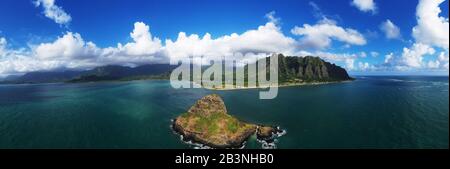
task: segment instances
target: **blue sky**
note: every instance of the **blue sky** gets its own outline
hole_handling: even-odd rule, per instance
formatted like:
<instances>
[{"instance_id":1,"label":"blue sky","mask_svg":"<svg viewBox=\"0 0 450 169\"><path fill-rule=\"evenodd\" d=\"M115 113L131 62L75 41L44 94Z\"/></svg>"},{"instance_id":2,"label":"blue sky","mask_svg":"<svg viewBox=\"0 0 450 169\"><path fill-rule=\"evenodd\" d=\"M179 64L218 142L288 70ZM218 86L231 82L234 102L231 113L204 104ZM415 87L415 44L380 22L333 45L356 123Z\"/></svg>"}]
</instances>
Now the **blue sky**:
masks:
<instances>
[{"instance_id":1,"label":"blue sky","mask_svg":"<svg viewBox=\"0 0 450 169\"><path fill-rule=\"evenodd\" d=\"M419 0L281 0L216 0L212 1L202 0L164 0L159 1L139 0L100 0L96 1L86 0L1 0L0 5L0 41L0 74L5 75L64 68L85 69L104 64L115 64L132 65L166 61L172 57L182 57L189 54L194 47L186 47L179 38L181 32L185 32L186 36L199 35L198 39L191 37L183 42L190 44L199 44L204 51L220 54L232 51L242 51L242 49L233 50L237 44L249 44L245 51L264 52L278 52L296 55L308 54L316 55L346 68L353 74L448 74L448 1L433 0L419 4ZM426 13L436 8L442 11L437 16L421 16L417 9L421 4ZM216 40L233 34L237 34L236 42L229 40ZM230 47L230 51L217 51L210 46ZM256 29L255 36L245 36L245 33ZM389 20L392 25L385 29L380 27ZM213 42L201 38L208 32ZM413 33L414 27L429 33ZM266 27L269 31L259 30L260 26ZM168 46L166 39L170 39L173 45ZM261 43L251 37L262 38ZM440 37L447 34L446 42ZM139 37L132 38L132 31ZM299 28L297 34L293 31L295 27ZM263 38L265 36L275 36L270 43L271 37ZM308 29L304 24L308 24L312 29ZM437 21L429 22L434 17ZM266 47L272 43L274 47ZM390 30L391 36L386 35Z\"/></svg>"}]
</instances>

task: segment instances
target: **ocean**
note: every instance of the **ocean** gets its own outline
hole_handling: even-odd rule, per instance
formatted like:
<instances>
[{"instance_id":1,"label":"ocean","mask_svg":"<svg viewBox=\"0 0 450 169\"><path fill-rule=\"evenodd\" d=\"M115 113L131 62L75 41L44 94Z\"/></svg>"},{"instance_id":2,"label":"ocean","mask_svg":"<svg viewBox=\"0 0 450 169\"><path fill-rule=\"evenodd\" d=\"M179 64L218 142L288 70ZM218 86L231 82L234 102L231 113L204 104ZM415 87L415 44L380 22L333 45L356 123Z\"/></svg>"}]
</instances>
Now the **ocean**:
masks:
<instances>
[{"instance_id":1,"label":"ocean","mask_svg":"<svg viewBox=\"0 0 450 169\"><path fill-rule=\"evenodd\" d=\"M449 77L394 76L359 76L352 82L279 88L278 98L271 100L259 100L259 89L220 91L201 89L173 89L168 81L160 80L69 84L71 83L0 85L0 148L144 148L155 149L194 148L193 146L185 143L170 128L171 120L185 111L199 99L207 94L216 93L222 97L230 114L244 121L260 124L281 126L288 133L277 139L276 146L281 149L338 148L389 148L449 148ZM253 136L247 143L245 148L262 148Z\"/></svg>"}]
</instances>

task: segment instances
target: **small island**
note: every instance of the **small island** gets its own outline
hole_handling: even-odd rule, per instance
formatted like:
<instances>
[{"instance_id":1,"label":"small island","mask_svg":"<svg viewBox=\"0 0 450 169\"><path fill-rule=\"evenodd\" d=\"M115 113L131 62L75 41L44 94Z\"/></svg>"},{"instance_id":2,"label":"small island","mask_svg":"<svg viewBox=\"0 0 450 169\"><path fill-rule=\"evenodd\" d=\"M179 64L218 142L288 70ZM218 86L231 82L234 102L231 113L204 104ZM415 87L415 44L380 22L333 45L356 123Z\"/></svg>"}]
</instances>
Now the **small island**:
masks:
<instances>
[{"instance_id":1,"label":"small island","mask_svg":"<svg viewBox=\"0 0 450 169\"><path fill-rule=\"evenodd\" d=\"M172 127L174 131L183 136L183 140L190 141L197 143L213 148L241 148L250 136L256 134L258 139L270 142L274 139L275 136L282 132L279 128L259 125L243 122L228 114L225 104L219 95L215 94L211 94L204 97L196 102L187 112L182 114L175 119L173 121Z\"/></svg>"}]
</instances>

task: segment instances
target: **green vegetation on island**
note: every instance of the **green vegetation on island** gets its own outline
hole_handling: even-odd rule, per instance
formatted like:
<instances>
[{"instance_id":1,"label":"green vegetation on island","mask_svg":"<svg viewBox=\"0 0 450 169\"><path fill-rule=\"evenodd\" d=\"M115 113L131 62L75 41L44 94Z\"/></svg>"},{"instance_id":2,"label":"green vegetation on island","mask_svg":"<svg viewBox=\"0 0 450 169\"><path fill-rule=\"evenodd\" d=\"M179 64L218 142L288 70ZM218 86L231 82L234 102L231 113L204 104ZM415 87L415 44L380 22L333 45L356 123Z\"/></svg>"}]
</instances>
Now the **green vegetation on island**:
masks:
<instances>
[{"instance_id":1,"label":"green vegetation on island","mask_svg":"<svg viewBox=\"0 0 450 169\"><path fill-rule=\"evenodd\" d=\"M349 81L354 80L354 78L350 77L345 69L341 67L323 60L319 57L307 56L303 57L291 56L285 56L281 54L278 54L274 57L278 57L278 87L289 86L313 84L318 84ZM258 73L251 75L248 74L249 65L245 65L244 67L240 68L236 68L233 71L225 72L222 78L223 81L222 86L216 86L212 89L253 88L260 88L268 87L258 84L260 83L256 82L255 86L251 86L247 83L249 78L258 79ZM238 69L243 69L244 75L244 86L237 86L236 77L236 72L238 72ZM266 67L266 73L269 78L270 62L270 57L266 57ZM250 65L257 68L256 69L256 72L265 71L263 70L259 70L257 64L263 59L261 59ZM233 74L233 81L226 81L225 74Z\"/></svg>"},{"instance_id":2,"label":"green vegetation on island","mask_svg":"<svg viewBox=\"0 0 450 169\"><path fill-rule=\"evenodd\" d=\"M14 84L27 83L48 83L61 82L78 83L87 82L110 81L126 81L137 80L158 79L169 80L171 72L179 65L161 64L152 64L148 65L143 65L135 67L131 67L114 65L101 66L90 70L70 70L60 71L38 72L30 72L23 75L10 76L4 79L0 83L10 83ZM287 86L309 84L337 82L353 80L348 74L345 69L325 61L318 57L308 56L303 57L291 56L286 56L279 54L275 56L278 57L278 86ZM249 64L242 67L235 67L230 71L225 71L225 65L222 66L223 73L222 78L223 82L222 87L217 86L213 89L227 88L231 87L236 88L248 88L263 87L258 82L253 86L248 86L248 80L249 76L248 71ZM236 73L238 69L244 69L244 86L236 86ZM266 58L267 75L271 63L269 57ZM225 75L233 75L233 81L226 81ZM201 77L195 77L194 77L191 71L190 80L201 79ZM210 66L202 66L200 71L204 72ZM250 78L258 78L258 74L250 75ZM259 71L256 65L256 72ZM191 65L192 68L197 65ZM253 64L257 64L260 60Z\"/></svg>"},{"instance_id":3,"label":"green vegetation on island","mask_svg":"<svg viewBox=\"0 0 450 169\"><path fill-rule=\"evenodd\" d=\"M265 139L269 139L277 132L276 128L258 125L244 122L237 119L228 114L223 100L216 93L211 95L208 95L199 100L186 112L177 117L173 122L173 129L180 134L186 139L206 145L213 148L236 148L241 147L244 142L252 135L256 133L258 138ZM260 127L264 132L259 131Z\"/></svg>"}]
</instances>

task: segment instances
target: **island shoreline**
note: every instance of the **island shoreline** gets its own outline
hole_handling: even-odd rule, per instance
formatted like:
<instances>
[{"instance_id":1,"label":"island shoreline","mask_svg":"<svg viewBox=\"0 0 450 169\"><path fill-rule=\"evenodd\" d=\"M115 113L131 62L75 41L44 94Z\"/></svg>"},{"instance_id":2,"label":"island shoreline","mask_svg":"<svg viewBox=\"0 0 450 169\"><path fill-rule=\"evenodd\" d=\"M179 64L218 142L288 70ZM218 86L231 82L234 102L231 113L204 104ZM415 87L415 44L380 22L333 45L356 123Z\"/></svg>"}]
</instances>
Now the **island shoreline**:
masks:
<instances>
[{"instance_id":1,"label":"island shoreline","mask_svg":"<svg viewBox=\"0 0 450 169\"><path fill-rule=\"evenodd\" d=\"M240 148L244 148L246 143L250 137L254 136L258 139L272 144L278 136L279 137L281 133L285 133L285 131L281 130L279 126L270 126L245 122L238 119L229 114L223 101L218 94L211 94L205 96L199 100L188 110L175 118L171 120L171 127L175 134L181 135L182 141L188 143L192 143L195 145L205 145L206 148L217 148L222 149L229 148L233 149Z\"/></svg>"},{"instance_id":2,"label":"island shoreline","mask_svg":"<svg viewBox=\"0 0 450 169\"><path fill-rule=\"evenodd\" d=\"M206 87L199 85L201 84L195 83L193 82L192 84L197 86L201 86L201 89L202 88L210 90L223 91L239 90L256 89L267 89L272 87L283 88L290 87L309 86L315 86L332 84L349 83L354 81L357 79L354 79L350 80L337 81L321 82L311 82L299 83L287 84L283 84L276 86L260 86L242 87L234 88L236 87L230 88L214 88Z\"/></svg>"}]
</instances>

